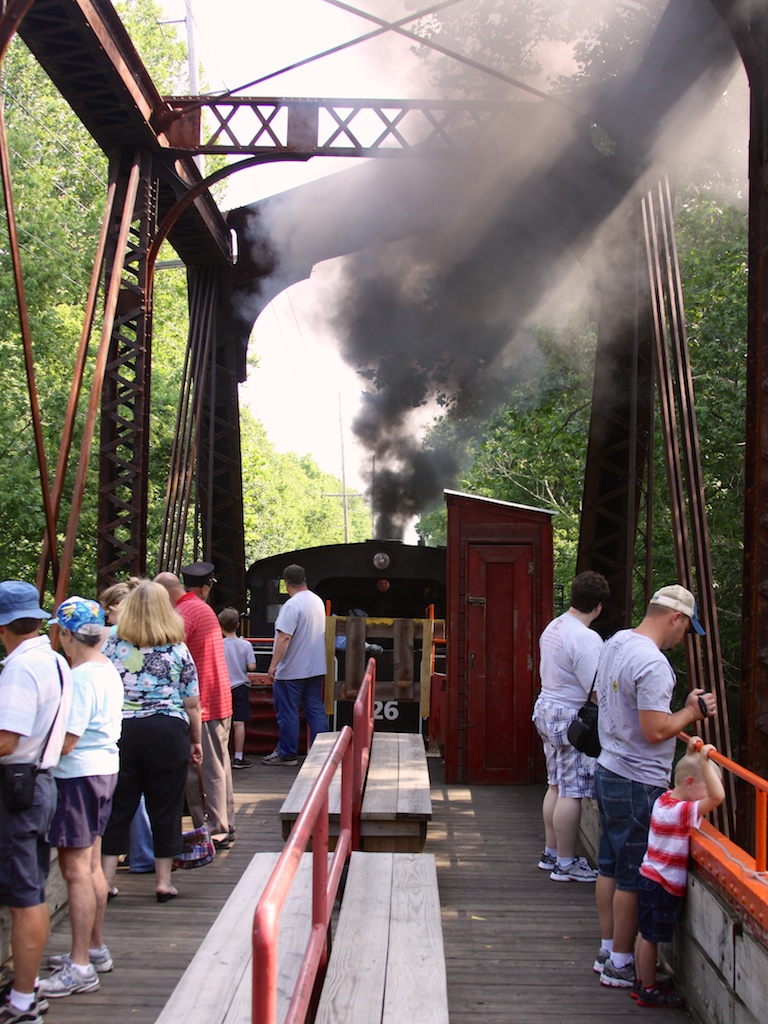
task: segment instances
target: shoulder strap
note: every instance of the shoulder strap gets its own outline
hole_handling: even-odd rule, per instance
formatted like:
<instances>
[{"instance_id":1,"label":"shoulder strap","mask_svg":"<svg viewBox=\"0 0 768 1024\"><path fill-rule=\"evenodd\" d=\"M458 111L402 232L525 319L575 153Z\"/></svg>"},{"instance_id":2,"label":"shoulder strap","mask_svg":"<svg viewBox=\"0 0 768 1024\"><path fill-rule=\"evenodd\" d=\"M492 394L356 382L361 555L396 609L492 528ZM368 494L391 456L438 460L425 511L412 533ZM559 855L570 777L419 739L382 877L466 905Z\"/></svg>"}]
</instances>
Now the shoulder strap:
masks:
<instances>
[{"instance_id":1,"label":"shoulder strap","mask_svg":"<svg viewBox=\"0 0 768 1024\"><path fill-rule=\"evenodd\" d=\"M59 677L61 691L58 706L50 727L43 744L40 755L37 762L36 771L39 772L55 725L60 711L63 698L63 677L59 660L54 651L54 657Z\"/></svg>"}]
</instances>

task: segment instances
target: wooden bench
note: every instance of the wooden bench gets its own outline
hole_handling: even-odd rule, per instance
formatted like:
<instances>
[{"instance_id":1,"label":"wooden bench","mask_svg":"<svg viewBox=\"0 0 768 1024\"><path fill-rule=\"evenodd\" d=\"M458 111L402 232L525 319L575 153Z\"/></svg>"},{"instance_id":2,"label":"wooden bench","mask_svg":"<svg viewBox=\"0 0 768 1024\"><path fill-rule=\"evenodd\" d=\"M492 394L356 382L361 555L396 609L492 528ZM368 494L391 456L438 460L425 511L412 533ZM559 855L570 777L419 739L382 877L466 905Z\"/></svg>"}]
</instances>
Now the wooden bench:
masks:
<instances>
[{"instance_id":1,"label":"wooden bench","mask_svg":"<svg viewBox=\"0 0 768 1024\"><path fill-rule=\"evenodd\" d=\"M207 934L158 1018L155 1024L177 1024L181 1021L199 1021L208 1024L250 1024L252 1016L252 930L255 908L280 854L269 852L255 855ZM311 855L304 854L282 913L278 945L278 1020L284 1020L293 993L311 928L312 882Z\"/></svg>"},{"instance_id":2,"label":"wooden bench","mask_svg":"<svg viewBox=\"0 0 768 1024\"><path fill-rule=\"evenodd\" d=\"M423 738L417 733L382 733L373 733L370 758L362 804L360 828L362 847L367 852L421 852L424 847L428 823L432 816L429 775ZM279 812L282 823L283 837L287 838L296 819L337 735L333 733L322 733L317 736ZM338 826L340 800L340 781L336 778L329 793L329 807L331 815L331 835Z\"/></svg>"},{"instance_id":3,"label":"wooden bench","mask_svg":"<svg viewBox=\"0 0 768 1024\"><path fill-rule=\"evenodd\" d=\"M314 1024L403 1024L408 1021L423 1024L445 1024L449 1021L445 962L435 860L431 854L402 854L353 852L327 971Z\"/></svg>"},{"instance_id":4,"label":"wooden bench","mask_svg":"<svg viewBox=\"0 0 768 1024\"><path fill-rule=\"evenodd\" d=\"M448 1024L447 992L437 879L433 855L352 853L350 865L316 1022L331 1024L379 1022L391 1024L417 1020L422 1024ZM255 907L278 858L277 852L256 854L196 953L155 1024L176 1024L183 1020L203 1021L207 1024L252 1024L252 926ZM311 857L305 853L280 916L278 951L278 979L277 1022L285 1020L311 929Z\"/></svg>"}]
</instances>

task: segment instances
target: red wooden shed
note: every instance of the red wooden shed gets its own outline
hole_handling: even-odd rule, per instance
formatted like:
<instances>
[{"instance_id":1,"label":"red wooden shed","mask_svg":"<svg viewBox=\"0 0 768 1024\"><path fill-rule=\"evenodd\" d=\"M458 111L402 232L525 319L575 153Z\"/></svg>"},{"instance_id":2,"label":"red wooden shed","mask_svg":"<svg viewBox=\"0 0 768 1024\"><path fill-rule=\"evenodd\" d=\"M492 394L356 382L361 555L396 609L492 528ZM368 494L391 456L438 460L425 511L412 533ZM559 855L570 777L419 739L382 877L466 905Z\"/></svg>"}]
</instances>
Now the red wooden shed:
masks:
<instances>
[{"instance_id":1,"label":"red wooden shed","mask_svg":"<svg viewBox=\"0 0 768 1024\"><path fill-rule=\"evenodd\" d=\"M445 490L448 513L448 540L447 705L445 729L445 781L453 783L529 784L544 779L542 747L530 717L539 688L538 639L545 625L553 618L553 560L552 511Z\"/></svg>"}]
</instances>

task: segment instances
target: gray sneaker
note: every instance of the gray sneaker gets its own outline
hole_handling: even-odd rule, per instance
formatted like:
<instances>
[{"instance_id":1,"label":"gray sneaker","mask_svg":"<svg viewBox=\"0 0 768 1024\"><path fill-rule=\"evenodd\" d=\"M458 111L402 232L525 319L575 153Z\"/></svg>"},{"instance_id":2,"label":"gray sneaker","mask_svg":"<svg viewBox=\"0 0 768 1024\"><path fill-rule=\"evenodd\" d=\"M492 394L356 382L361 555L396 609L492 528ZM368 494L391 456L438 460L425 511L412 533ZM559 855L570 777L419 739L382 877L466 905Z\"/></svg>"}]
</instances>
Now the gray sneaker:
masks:
<instances>
[{"instance_id":1,"label":"gray sneaker","mask_svg":"<svg viewBox=\"0 0 768 1024\"><path fill-rule=\"evenodd\" d=\"M557 863L556 857L553 856L545 851L541 855L540 859L538 862L538 868L547 871L552 871Z\"/></svg>"},{"instance_id":2,"label":"gray sneaker","mask_svg":"<svg viewBox=\"0 0 768 1024\"><path fill-rule=\"evenodd\" d=\"M104 946L98 951L89 950L89 956L90 962L98 973L106 973L111 971L113 967L113 962L108 946ZM63 954L49 956L47 961L48 967L52 970L58 970L63 966L71 964L71 952Z\"/></svg>"},{"instance_id":3,"label":"gray sneaker","mask_svg":"<svg viewBox=\"0 0 768 1024\"><path fill-rule=\"evenodd\" d=\"M8 1000L0 1006L0 1024L43 1024L43 1020L38 1001L34 1001L29 1009L25 1011L17 1010Z\"/></svg>"},{"instance_id":4,"label":"gray sneaker","mask_svg":"<svg viewBox=\"0 0 768 1024\"><path fill-rule=\"evenodd\" d=\"M553 881L563 882L587 882L596 883L597 871L591 867L585 858L578 858L566 867L562 867L557 863L551 872L550 877Z\"/></svg>"},{"instance_id":5,"label":"gray sneaker","mask_svg":"<svg viewBox=\"0 0 768 1024\"><path fill-rule=\"evenodd\" d=\"M610 958L605 962L600 978L600 984L612 987L627 988L633 988L635 980L635 965L634 960L630 961L622 968L616 968Z\"/></svg>"},{"instance_id":6,"label":"gray sneaker","mask_svg":"<svg viewBox=\"0 0 768 1024\"><path fill-rule=\"evenodd\" d=\"M600 947L593 964L593 970L595 973L602 974L606 963L610 958L610 952L603 947Z\"/></svg>"},{"instance_id":7,"label":"gray sneaker","mask_svg":"<svg viewBox=\"0 0 768 1024\"><path fill-rule=\"evenodd\" d=\"M285 757L281 755L279 749L276 748L271 754L267 755L261 759L263 764L273 766L296 766L298 763L298 757Z\"/></svg>"},{"instance_id":8,"label":"gray sneaker","mask_svg":"<svg viewBox=\"0 0 768 1024\"><path fill-rule=\"evenodd\" d=\"M97 990L100 986L98 975L93 964L89 964L85 972L81 972L70 963L64 965L54 972L47 978L41 980L39 990L42 997L55 998Z\"/></svg>"}]
</instances>

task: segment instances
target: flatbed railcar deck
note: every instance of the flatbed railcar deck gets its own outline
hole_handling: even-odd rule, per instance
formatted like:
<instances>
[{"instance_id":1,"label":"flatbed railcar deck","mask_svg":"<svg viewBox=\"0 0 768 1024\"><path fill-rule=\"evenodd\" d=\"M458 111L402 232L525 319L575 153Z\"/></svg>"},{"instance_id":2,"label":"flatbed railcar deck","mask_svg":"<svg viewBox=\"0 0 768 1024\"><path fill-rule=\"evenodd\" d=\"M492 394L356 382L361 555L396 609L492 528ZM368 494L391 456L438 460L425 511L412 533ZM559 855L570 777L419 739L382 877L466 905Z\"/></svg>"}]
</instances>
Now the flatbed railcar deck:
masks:
<instances>
[{"instance_id":1,"label":"flatbed railcar deck","mask_svg":"<svg viewBox=\"0 0 768 1024\"><path fill-rule=\"evenodd\" d=\"M643 1012L625 991L601 988L591 966L599 942L593 885L555 885L536 865L541 847L541 786L527 787L445 785L441 760L429 758L434 813L424 850L436 857L446 963L451 1024L529 1024L533 1019L539 1024L612 1024L627 1017L643 1019ZM237 843L207 867L173 874L181 895L164 906L154 902L154 876L118 871L119 896L108 906L106 936L116 965L112 973L101 975L100 991L53 1001L46 1020L54 1024L153 1024L254 853L282 848L279 809L298 769L264 767L257 761L252 769L236 772ZM69 925L65 918L52 931L46 952L62 952L69 948ZM672 1024L689 1020L685 1011L668 1011L664 1019Z\"/></svg>"}]
</instances>

